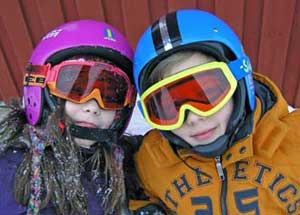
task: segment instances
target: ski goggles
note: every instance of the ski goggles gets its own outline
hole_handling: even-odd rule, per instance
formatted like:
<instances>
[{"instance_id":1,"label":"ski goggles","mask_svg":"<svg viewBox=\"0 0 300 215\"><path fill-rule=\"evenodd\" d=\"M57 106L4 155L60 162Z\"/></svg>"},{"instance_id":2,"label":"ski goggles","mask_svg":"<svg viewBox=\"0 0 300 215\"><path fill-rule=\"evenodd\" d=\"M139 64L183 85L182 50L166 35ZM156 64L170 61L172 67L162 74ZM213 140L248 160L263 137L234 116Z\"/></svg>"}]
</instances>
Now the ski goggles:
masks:
<instances>
[{"instance_id":1,"label":"ski goggles","mask_svg":"<svg viewBox=\"0 0 300 215\"><path fill-rule=\"evenodd\" d=\"M60 98L76 103L85 103L91 99L95 99L101 108L105 109L116 110L121 109L128 105L133 106L135 99L135 89L125 72L124 72L119 68L103 62L85 61L65 61L51 68L51 64L43 65L30 65L24 79L24 85L29 86L36 86L44 88L48 86L50 93Z\"/></svg>"},{"instance_id":2,"label":"ski goggles","mask_svg":"<svg viewBox=\"0 0 300 215\"><path fill-rule=\"evenodd\" d=\"M160 130L173 130L180 127L183 123L185 119L185 111L189 110L199 115L207 117L212 115L221 109L230 99L234 93L237 86L237 81L227 65L222 62L211 62L183 70L176 74L166 78L156 83L147 89L141 96L141 105L146 121L152 126Z\"/></svg>"}]
</instances>

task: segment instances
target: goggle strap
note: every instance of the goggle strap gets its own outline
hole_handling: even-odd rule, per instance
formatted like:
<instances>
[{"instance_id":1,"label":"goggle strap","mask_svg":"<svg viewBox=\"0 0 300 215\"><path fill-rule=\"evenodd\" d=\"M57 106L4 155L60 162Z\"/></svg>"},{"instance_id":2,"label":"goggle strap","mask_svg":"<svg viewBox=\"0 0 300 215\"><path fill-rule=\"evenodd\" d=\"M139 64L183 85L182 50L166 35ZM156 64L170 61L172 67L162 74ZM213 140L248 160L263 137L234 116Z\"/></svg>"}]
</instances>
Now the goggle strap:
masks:
<instances>
[{"instance_id":1,"label":"goggle strap","mask_svg":"<svg viewBox=\"0 0 300 215\"><path fill-rule=\"evenodd\" d=\"M250 107L252 111L254 110L256 106L255 95L254 83L252 75L249 75L245 77L246 86L248 99Z\"/></svg>"},{"instance_id":2,"label":"goggle strap","mask_svg":"<svg viewBox=\"0 0 300 215\"><path fill-rule=\"evenodd\" d=\"M252 73L252 70L249 58L245 56L229 63L228 62L228 66L233 74L236 80L238 81L250 74Z\"/></svg>"},{"instance_id":3,"label":"goggle strap","mask_svg":"<svg viewBox=\"0 0 300 215\"><path fill-rule=\"evenodd\" d=\"M143 117L145 118L145 116L142 105L140 100L138 100L137 103L137 105Z\"/></svg>"},{"instance_id":4,"label":"goggle strap","mask_svg":"<svg viewBox=\"0 0 300 215\"><path fill-rule=\"evenodd\" d=\"M83 139L94 140L98 141L102 143L112 144L117 143L118 139L118 132L115 130L111 129L107 129L91 128L83 127L72 124L69 127L70 134L74 137L82 138Z\"/></svg>"},{"instance_id":5,"label":"goggle strap","mask_svg":"<svg viewBox=\"0 0 300 215\"><path fill-rule=\"evenodd\" d=\"M29 64L26 68L26 72L24 76L24 79L23 84L26 86L35 86L44 88L46 85L47 72L48 72L49 65L37 65Z\"/></svg>"},{"instance_id":6,"label":"goggle strap","mask_svg":"<svg viewBox=\"0 0 300 215\"><path fill-rule=\"evenodd\" d=\"M45 87L45 83L46 77L44 76L38 75L34 75L27 73L24 78L24 86L35 86L44 88Z\"/></svg>"},{"instance_id":7,"label":"goggle strap","mask_svg":"<svg viewBox=\"0 0 300 215\"><path fill-rule=\"evenodd\" d=\"M130 89L131 93L129 97L127 94L127 99L130 99L129 103L129 107L134 107L135 106L136 96L136 90L134 86L130 85L131 91Z\"/></svg>"}]
</instances>

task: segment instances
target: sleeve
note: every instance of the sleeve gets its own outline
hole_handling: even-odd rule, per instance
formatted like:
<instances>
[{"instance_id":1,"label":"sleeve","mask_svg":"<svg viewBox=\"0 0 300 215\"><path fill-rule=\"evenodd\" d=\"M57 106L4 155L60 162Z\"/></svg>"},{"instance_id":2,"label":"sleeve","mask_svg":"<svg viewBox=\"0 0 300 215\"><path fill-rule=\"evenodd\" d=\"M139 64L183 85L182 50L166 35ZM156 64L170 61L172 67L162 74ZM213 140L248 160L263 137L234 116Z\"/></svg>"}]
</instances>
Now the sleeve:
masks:
<instances>
[{"instance_id":1,"label":"sleeve","mask_svg":"<svg viewBox=\"0 0 300 215\"><path fill-rule=\"evenodd\" d=\"M130 176L127 181L126 188L128 201L129 199L128 206L129 210L132 211L132 215L142 215L146 214L151 215L165 215L167 214L166 210L158 199L151 197L147 191L143 189L143 188L137 175L137 174Z\"/></svg>"},{"instance_id":2,"label":"sleeve","mask_svg":"<svg viewBox=\"0 0 300 215\"><path fill-rule=\"evenodd\" d=\"M141 136L132 136L125 138L126 142L124 148L125 155L124 162L125 185L126 187L126 197L128 201L128 207L131 212L131 214L136 215L141 215L145 214L150 215L163 215L167 214L164 209L160 204L158 200L150 197L144 189L140 181L139 177L137 173L135 164L134 155L139 148L142 138Z\"/></svg>"},{"instance_id":3,"label":"sleeve","mask_svg":"<svg viewBox=\"0 0 300 215\"><path fill-rule=\"evenodd\" d=\"M292 178L298 185L299 187L300 183L300 161L299 157L300 153L300 111L298 110L289 114L288 117L284 118L283 120L288 126L287 132L277 152L277 159L278 165L282 168L287 170Z\"/></svg>"},{"instance_id":4,"label":"sleeve","mask_svg":"<svg viewBox=\"0 0 300 215\"><path fill-rule=\"evenodd\" d=\"M14 179L17 168L22 159L22 154L20 151L14 150L9 150L5 152L5 154L0 157L0 191L1 189L0 196L0 211L5 211L6 214L22 214L26 212L26 207L21 207L23 206L18 205L14 197Z\"/></svg>"}]
</instances>

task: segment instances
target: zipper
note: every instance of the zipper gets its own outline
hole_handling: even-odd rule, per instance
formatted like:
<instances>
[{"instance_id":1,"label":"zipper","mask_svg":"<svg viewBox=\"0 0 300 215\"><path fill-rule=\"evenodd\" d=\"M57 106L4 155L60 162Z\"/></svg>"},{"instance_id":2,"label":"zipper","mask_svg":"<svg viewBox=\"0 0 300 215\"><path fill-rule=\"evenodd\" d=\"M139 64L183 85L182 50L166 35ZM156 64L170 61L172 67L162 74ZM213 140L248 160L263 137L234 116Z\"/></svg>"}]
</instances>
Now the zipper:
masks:
<instances>
[{"instance_id":1,"label":"zipper","mask_svg":"<svg viewBox=\"0 0 300 215\"><path fill-rule=\"evenodd\" d=\"M221 193L220 197L221 207L222 215L227 215L226 197L227 193L227 177L226 179L227 174L226 169L223 169L221 161L221 157L220 156L216 156L218 157L215 157L217 171L222 184L221 185Z\"/></svg>"},{"instance_id":2,"label":"zipper","mask_svg":"<svg viewBox=\"0 0 300 215\"><path fill-rule=\"evenodd\" d=\"M219 177L222 182L225 180L224 170L223 169L220 156L216 156L218 157L215 157L216 162L216 166Z\"/></svg>"}]
</instances>

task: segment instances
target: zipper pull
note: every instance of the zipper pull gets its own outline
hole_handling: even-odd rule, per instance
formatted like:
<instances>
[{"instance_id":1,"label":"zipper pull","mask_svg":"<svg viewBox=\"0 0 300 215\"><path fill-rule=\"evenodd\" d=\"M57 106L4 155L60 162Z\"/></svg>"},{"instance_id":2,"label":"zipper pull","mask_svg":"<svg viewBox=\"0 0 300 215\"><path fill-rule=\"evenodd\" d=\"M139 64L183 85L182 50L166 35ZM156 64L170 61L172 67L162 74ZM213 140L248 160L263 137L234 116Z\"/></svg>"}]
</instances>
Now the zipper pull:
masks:
<instances>
[{"instance_id":1,"label":"zipper pull","mask_svg":"<svg viewBox=\"0 0 300 215\"><path fill-rule=\"evenodd\" d=\"M216 162L216 166L219 177L221 180L222 181L226 180L225 179L225 177L222 165L220 156L216 156L218 157L215 157Z\"/></svg>"}]
</instances>

